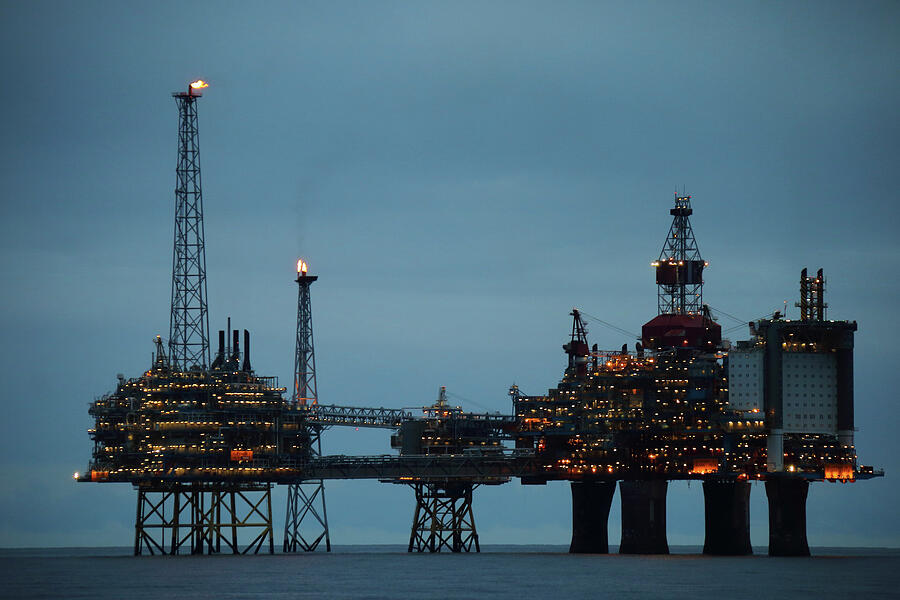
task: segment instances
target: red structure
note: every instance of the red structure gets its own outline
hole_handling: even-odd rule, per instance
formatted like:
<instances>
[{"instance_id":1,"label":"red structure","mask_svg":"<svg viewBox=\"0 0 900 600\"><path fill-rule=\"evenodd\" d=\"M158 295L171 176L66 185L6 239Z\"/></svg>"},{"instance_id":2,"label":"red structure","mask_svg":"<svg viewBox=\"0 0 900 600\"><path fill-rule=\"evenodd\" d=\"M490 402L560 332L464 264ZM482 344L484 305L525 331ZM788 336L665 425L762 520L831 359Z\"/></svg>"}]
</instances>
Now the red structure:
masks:
<instances>
[{"instance_id":1,"label":"red structure","mask_svg":"<svg viewBox=\"0 0 900 600\"><path fill-rule=\"evenodd\" d=\"M708 350L716 349L721 341L721 327L705 314L696 315L678 314L661 314L642 326L642 342L645 348L656 349L671 347L700 348Z\"/></svg>"}]
</instances>

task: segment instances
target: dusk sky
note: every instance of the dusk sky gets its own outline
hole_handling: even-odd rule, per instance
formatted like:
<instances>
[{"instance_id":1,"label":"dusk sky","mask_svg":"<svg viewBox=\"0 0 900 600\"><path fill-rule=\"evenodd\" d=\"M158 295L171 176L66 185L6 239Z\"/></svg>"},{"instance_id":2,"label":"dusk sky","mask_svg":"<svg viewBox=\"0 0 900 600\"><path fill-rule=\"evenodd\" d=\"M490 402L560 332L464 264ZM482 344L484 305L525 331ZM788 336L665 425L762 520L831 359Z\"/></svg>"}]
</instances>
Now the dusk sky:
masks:
<instances>
[{"instance_id":1,"label":"dusk sky","mask_svg":"<svg viewBox=\"0 0 900 600\"><path fill-rule=\"evenodd\" d=\"M850 485L814 483L808 499L809 546L900 546L900 422L897 395L900 145L900 5L896 2L60 2L1 0L0 5L2 247L3 411L0 445L0 546L127 546L133 539L136 493L126 484L74 484L90 457L88 402L114 389L118 372L134 378L150 365L153 336L169 334L177 113L171 94L199 77L211 85L198 103L211 329L224 328L226 319L250 331L256 372L292 381L296 305L295 262L302 255L317 276L312 298L320 402L340 405L418 407L432 402L443 384L465 410L511 412L507 389L515 381L526 394L545 394L562 376L573 305L635 335L657 312L653 268L666 234L675 187L693 195L693 227L707 268L704 295L731 340L747 339L746 322L784 308L795 319L800 269L825 269L829 318L856 320L856 441L860 462L885 469L885 478ZM523 486L516 481L475 491L475 516L482 544L567 544L572 531L569 485ZM370 481L326 482L332 544L406 543L415 500L409 488ZM698 482L669 484L669 544L703 544L703 492ZM389 454L389 431L334 429L323 437L327 454ZM752 486L751 533L754 546L767 545L767 506L763 484ZM589 319L589 341L611 349L636 340ZM284 488L273 497L278 544L284 516ZM610 514L610 543L619 543L619 495Z\"/></svg>"}]
</instances>

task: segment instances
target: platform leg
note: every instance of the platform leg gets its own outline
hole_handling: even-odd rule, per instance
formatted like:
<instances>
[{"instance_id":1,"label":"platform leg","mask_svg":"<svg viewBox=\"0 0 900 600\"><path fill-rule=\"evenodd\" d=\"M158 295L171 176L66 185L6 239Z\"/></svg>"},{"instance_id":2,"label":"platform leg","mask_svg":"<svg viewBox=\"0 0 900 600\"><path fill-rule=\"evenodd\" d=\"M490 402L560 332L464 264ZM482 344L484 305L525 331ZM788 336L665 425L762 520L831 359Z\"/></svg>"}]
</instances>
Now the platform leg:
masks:
<instances>
[{"instance_id":1,"label":"platform leg","mask_svg":"<svg viewBox=\"0 0 900 600\"><path fill-rule=\"evenodd\" d=\"M667 480L649 480L647 481L620 481L620 492L622 504L622 539L619 552L623 554L669 554L666 533L666 504Z\"/></svg>"},{"instance_id":2,"label":"platform leg","mask_svg":"<svg viewBox=\"0 0 900 600\"><path fill-rule=\"evenodd\" d=\"M769 479L765 483L769 506L769 556L810 556L806 530L806 502L809 485L808 480L796 478Z\"/></svg>"},{"instance_id":3,"label":"platform leg","mask_svg":"<svg viewBox=\"0 0 900 600\"><path fill-rule=\"evenodd\" d=\"M749 513L750 483L743 481L722 481L708 480L703 482L705 517L705 539L703 553L711 555L748 555L753 553L750 540Z\"/></svg>"},{"instance_id":4,"label":"platform leg","mask_svg":"<svg viewBox=\"0 0 900 600\"><path fill-rule=\"evenodd\" d=\"M616 482L580 481L572 481L571 485L572 501L572 535L569 553L587 553L604 554L608 553L608 521L610 508L616 487Z\"/></svg>"}]
</instances>

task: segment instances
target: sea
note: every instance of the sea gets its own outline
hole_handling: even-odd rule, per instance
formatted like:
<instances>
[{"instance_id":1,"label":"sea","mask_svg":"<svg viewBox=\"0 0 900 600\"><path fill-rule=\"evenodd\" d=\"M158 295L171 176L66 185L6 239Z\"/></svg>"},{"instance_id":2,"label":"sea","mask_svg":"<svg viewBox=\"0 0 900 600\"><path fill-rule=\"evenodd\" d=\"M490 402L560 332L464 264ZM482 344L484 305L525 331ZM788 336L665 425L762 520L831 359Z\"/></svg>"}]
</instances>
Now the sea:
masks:
<instances>
[{"instance_id":1,"label":"sea","mask_svg":"<svg viewBox=\"0 0 900 600\"><path fill-rule=\"evenodd\" d=\"M673 598L721 600L747 598L766 600L809 598L900 598L900 549L846 548L812 548L813 557L768 558L764 548L747 557L704 557L699 547L673 546L669 555L639 556L612 554L604 555L570 555L566 546L483 546L480 554L409 554L404 546L377 545L373 546L335 546L332 552L243 556L132 556L130 548L0 549L0 597L14 599L80 598L129 600L162 598L209 599L301 598L526 599L614 598L619 599Z\"/></svg>"}]
</instances>

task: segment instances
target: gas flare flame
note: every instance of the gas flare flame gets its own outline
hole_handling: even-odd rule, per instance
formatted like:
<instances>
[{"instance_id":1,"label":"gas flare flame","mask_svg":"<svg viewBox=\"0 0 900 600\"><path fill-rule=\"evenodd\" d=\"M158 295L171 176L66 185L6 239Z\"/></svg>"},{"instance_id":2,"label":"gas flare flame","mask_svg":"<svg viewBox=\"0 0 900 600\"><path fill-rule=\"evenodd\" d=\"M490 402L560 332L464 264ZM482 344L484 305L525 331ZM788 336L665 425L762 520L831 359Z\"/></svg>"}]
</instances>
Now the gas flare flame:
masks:
<instances>
[{"instance_id":1,"label":"gas flare flame","mask_svg":"<svg viewBox=\"0 0 900 600\"><path fill-rule=\"evenodd\" d=\"M202 80L196 80L189 85L193 89L201 89L206 88L208 87L208 83Z\"/></svg>"},{"instance_id":2,"label":"gas flare flame","mask_svg":"<svg viewBox=\"0 0 900 600\"><path fill-rule=\"evenodd\" d=\"M298 259L297 266L297 270L298 274L306 274L307 272L307 263L301 259Z\"/></svg>"}]
</instances>

